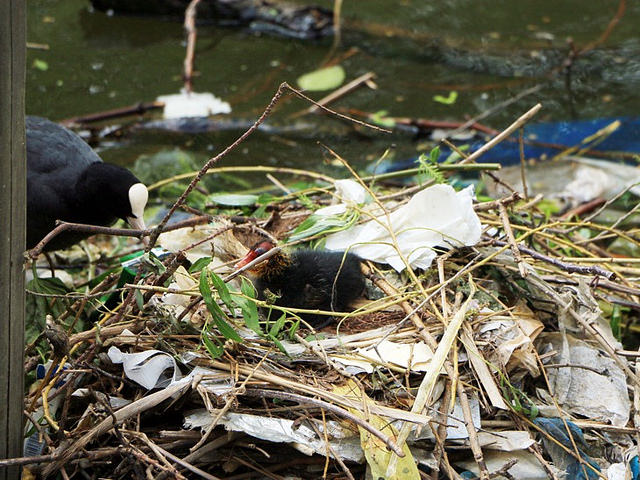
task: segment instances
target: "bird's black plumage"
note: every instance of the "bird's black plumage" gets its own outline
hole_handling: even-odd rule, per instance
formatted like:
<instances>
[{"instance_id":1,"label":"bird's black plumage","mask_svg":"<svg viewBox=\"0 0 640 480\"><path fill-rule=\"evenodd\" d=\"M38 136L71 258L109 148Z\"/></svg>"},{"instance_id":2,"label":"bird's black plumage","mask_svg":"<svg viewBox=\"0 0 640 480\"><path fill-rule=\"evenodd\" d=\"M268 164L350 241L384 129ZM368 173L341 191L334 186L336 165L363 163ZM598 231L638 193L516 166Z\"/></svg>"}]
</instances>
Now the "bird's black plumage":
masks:
<instances>
[{"instance_id":1,"label":"bird's black plumage","mask_svg":"<svg viewBox=\"0 0 640 480\"><path fill-rule=\"evenodd\" d=\"M351 253L300 249L289 253L279 252L254 269L254 284L260 298L264 299L267 290L278 297L274 303L279 306L314 310L345 312L351 303L364 292L365 282L361 269L361 258ZM299 315L315 328L320 328L331 322L331 317L326 315L306 313ZM253 253L259 245L271 244L264 242L251 249ZM264 248L257 253L263 252Z\"/></svg>"},{"instance_id":2,"label":"bird's black plumage","mask_svg":"<svg viewBox=\"0 0 640 480\"><path fill-rule=\"evenodd\" d=\"M133 215L129 194L130 187L140 182L131 172L122 167L102 162L99 156L75 133L44 118L27 116L26 123L27 175L27 247L32 248L55 227L56 220L105 226L113 224L118 218L124 219ZM44 249L53 250L67 247L87 236L86 233L67 232L57 236Z\"/></svg>"}]
</instances>

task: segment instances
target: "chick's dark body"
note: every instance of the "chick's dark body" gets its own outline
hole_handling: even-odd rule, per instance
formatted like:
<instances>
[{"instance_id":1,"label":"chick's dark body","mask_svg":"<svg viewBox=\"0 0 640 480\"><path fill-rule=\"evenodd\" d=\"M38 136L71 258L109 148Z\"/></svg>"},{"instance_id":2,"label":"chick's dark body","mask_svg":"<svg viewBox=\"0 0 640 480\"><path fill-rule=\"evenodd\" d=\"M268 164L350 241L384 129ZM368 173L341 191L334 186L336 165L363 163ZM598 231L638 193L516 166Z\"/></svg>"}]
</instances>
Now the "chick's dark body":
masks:
<instances>
[{"instance_id":1,"label":"chick's dark body","mask_svg":"<svg viewBox=\"0 0 640 480\"><path fill-rule=\"evenodd\" d=\"M305 250L298 250L288 254L279 253L265 262L264 272L254 282L260 298L265 299L265 289L278 296L275 304L280 306L303 309L342 312L363 292L365 285L364 277L361 271L360 258L352 253ZM320 328L331 322L331 316L306 313L299 316L316 328Z\"/></svg>"}]
</instances>

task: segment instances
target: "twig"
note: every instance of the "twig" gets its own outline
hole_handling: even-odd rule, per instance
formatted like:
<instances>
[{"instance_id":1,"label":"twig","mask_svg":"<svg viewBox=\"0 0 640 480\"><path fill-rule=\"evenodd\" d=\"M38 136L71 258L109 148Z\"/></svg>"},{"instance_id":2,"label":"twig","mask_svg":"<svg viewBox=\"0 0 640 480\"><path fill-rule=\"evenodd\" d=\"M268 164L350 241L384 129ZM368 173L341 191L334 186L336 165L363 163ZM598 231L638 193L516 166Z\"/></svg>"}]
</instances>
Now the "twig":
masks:
<instances>
[{"instance_id":1,"label":"twig","mask_svg":"<svg viewBox=\"0 0 640 480\"><path fill-rule=\"evenodd\" d=\"M521 178L523 189L524 198L527 199L529 198L526 177L525 159L524 152L524 127L522 126L519 130L519 134L518 139L520 159Z\"/></svg>"},{"instance_id":2,"label":"twig","mask_svg":"<svg viewBox=\"0 0 640 480\"><path fill-rule=\"evenodd\" d=\"M149 446L150 449L159 457L166 457L186 469L207 480L220 480L220 478L212 475L196 467L190 463L174 455L150 440L146 434L129 430L124 432L140 439ZM166 462L166 459L162 458L160 460Z\"/></svg>"},{"instance_id":3,"label":"twig","mask_svg":"<svg viewBox=\"0 0 640 480\"><path fill-rule=\"evenodd\" d=\"M595 265L591 266L584 266L567 263L555 258L543 254L524 246L525 245L516 244L517 248L520 252L542 261L544 261L564 270L571 273L576 273L601 276L609 280L613 280L617 276L615 272L609 271ZM490 239L490 242L495 245L501 247L508 245L509 243L494 239Z\"/></svg>"},{"instance_id":4,"label":"twig","mask_svg":"<svg viewBox=\"0 0 640 480\"><path fill-rule=\"evenodd\" d=\"M484 460L482 450L479 444L477 433L473 420L472 414L467 394L463 386L462 382L457 382L457 390L458 396L463 413L465 426L469 437L469 441L472 452L477 465L480 471L480 480L487 480L490 478L487 466Z\"/></svg>"},{"instance_id":5,"label":"twig","mask_svg":"<svg viewBox=\"0 0 640 480\"><path fill-rule=\"evenodd\" d=\"M499 203L499 212L500 218L502 222L503 228L509 242L510 247L516 263L518 267L521 277L525 278L528 273L523 260L520 254L511 226L506 208L503 203Z\"/></svg>"},{"instance_id":6,"label":"twig","mask_svg":"<svg viewBox=\"0 0 640 480\"><path fill-rule=\"evenodd\" d=\"M612 32L615 27L623 17L626 10L626 0L620 0L618 6L616 13L612 19L611 19L606 28L598 39L586 45L579 50L578 54L583 54L595 48L606 41Z\"/></svg>"},{"instance_id":7,"label":"twig","mask_svg":"<svg viewBox=\"0 0 640 480\"><path fill-rule=\"evenodd\" d=\"M419 387L411 409L412 413L418 413L422 411L430 400L438 377L443 366L447 364L447 357L456 338L476 290L474 284L469 276L470 291L466 301L455 314L448 324L442 337L435 351ZM411 426L405 422L399 431L397 443L401 446L405 443L411 430ZM392 457L388 467L387 472L393 472L397 464L397 457ZM447 370L451 368L450 363Z\"/></svg>"},{"instance_id":8,"label":"twig","mask_svg":"<svg viewBox=\"0 0 640 480\"><path fill-rule=\"evenodd\" d=\"M192 93L193 64L197 34L195 24L196 8L200 0L191 0L185 12L184 27L187 33L187 41L186 54L184 62L184 88L187 93Z\"/></svg>"},{"instance_id":9,"label":"twig","mask_svg":"<svg viewBox=\"0 0 640 480\"><path fill-rule=\"evenodd\" d=\"M60 468L60 466L67 462L79 451L83 449L94 439L102 435L111 429L114 425L114 417L116 422L121 422L139 413L154 407L175 394L181 393L186 389L190 387L190 383L185 381L181 381L170 386L164 389L139 399L115 412L113 417L109 416L82 436L82 437L70 445L60 445L53 454L57 456L57 460L46 467L43 471L43 476L46 477Z\"/></svg>"},{"instance_id":10,"label":"twig","mask_svg":"<svg viewBox=\"0 0 640 480\"><path fill-rule=\"evenodd\" d=\"M492 201L480 203L474 205L474 209L476 212L481 211L485 211L494 209L500 207L500 205L507 205L513 203L517 201L521 198L519 192L512 192L509 196L504 198Z\"/></svg>"},{"instance_id":11,"label":"twig","mask_svg":"<svg viewBox=\"0 0 640 480\"><path fill-rule=\"evenodd\" d=\"M164 106L164 102L155 101L153 102L140 102L130 106L95 113L81 116L73 117L60 121L61 124L66 126L81 125L133 115L139 115L155 109L162 109Z\"/></svg>"},{"instance_id":12,"label":"twig","mask_svg":"<svg viewBox=\"0 0 640 480\"><path fill-rule=\"evenodd\" d=\"M535 116L542 107L542 104L537 104L520 117L506 129L492 139L476 151L463 160L466 163L474 161L496 145L502 141L527 122L534 116Z\"/></svg>"},{"instance_id":13,"label":"twig","mask_svg":"<svg viewBox=\"0 0 640 480\"><path fill-rule=\"evenodd\" d=\"M58 220L55 228L50 232L33 248L25 253L29 258L34 259L42 252L44 248L50 241L64 231L82 232L93 234L105 234L115 236L125 236L141 238L149 235L157 229L146 229L144 230L115 228L66 222ZM162 229L162 233L196 225L209 221L209 216L200 216L177 222Z\"/></svg>"}]
</instances>

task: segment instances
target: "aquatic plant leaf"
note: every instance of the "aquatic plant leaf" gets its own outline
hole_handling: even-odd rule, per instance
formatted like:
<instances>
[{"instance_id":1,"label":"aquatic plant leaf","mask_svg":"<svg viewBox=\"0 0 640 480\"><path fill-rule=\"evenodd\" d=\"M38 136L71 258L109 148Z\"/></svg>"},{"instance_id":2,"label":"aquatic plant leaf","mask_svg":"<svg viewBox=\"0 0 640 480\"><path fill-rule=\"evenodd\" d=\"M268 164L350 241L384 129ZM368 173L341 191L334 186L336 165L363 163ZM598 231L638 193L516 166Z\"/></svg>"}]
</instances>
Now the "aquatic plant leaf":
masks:
<instances>
[{"instance_id":1,"label":"aquatic plant leaf","mask_svg":"<svg viewBox=\"0 0 640 480\"><path fill-rule=\"evenodd\" d=\"M433 100L439 103L447 105L451 105L455 103L458 97L458 95L457 91L451 91L447 97L439 95L434 95Z\"/></svg>"},{"instance_id":2,"label":"aquatic plant leaf","mask_svg":"<svg viewBox=\"0 0 640 480\"><path fill-rule=\"evenodd\" d=\"M39 59L35 59L33 63L33 67L41 71L47 71L49 67L47 62L43 60Z\"/></svg>"},{"instance_id":3,"label":"aquatic plant leaf","mask_svg":"<svg viewBox=\"0 0 640 480\"><path fill-rule=\"evenodd\" d=\"M390 128L394 128L396 125L396 121L392 118L388 117L388 111L384 110L381 110L370 115L369 118L371 122L382 127Z\"/></svg>"},{"instance_id":4,"label":"aquatic plant leaf","mask_svg":"<svg viewBox=\"0 0 640 480\"><path fill-rule=\"evenodd\" d=\"M305 220L293 230L287 241L295 241L307 238L323 232L324 233L330 233L348 228L353 223L357 217L357 213L355 216L351 215L330 216L318 215L312 215Z\"/></svg>"},{"instance_id":5,"label":"aquatic plant leaf","mask_svg":"<svg viewBox=\"0 0 640 480\"><path fill-rule=\"evenodd\" d=\"M336 88L342 84L345 78L345 70L339 65L324 68L310 72L301 76L297 79L297 83L300 88L307 91L322 91Z\"/></svg>"},{"instance_id":6,"label":"aquatic plant leaf","mask_svg":"<svg viewBox=\"0 0 640 480\"><path fill-rule=\"evenodd\" d=\"M231 206L246 206L255 205L259 198L257 195L243 194L216 194L208 196L209 200L215 203L220 205Z\"/></svg>"}]
</instances>

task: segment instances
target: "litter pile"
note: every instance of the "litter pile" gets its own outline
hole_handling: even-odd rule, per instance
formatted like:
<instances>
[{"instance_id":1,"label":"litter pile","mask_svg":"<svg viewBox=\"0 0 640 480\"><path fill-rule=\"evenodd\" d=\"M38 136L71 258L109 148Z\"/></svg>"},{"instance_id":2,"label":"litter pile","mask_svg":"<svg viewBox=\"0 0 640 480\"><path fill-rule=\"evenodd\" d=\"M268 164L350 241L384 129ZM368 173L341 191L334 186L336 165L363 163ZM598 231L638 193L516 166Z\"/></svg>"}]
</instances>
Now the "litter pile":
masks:
<instances>
[{"instance_id":1,"label":"litter pile","mask_svg":"<svg viewBox=\"0 0 640 480\"><path fill-rule=\"evenodd\" d=\"M66 478L226 478L319 478L456 479L637 478L639 419L631 405L640 402L635 360L640 353L623 349L621 338L632 345L633 324L640 310L637 250L640 242L634 217L637 203L615 221L602 214L632 196L626 189L585 209L578 206L560 214L546 197L518 193L489 171L487 182L498 181L507 194L490 200L472 187L454 188L447 183L396 186L378 178L361 178L352 171L352 178L338 181L314 180L309 188L278 196L218 195L216 215L199 225L161 234L155 250L127 261L69 292L62 283L40 278L30 284L59 288L59 292L33 295L34 312L51 314L44 334L28 346L27 374L33 378L27 400L27 455L46 455L27 468L43 478L62 471ZM260 238L268 238L289 249L301 244L360 255L367 280L366 292L350 312L325 312L336 321L317 332L300 319L302 312L275 305L271 298L258 300L250 281L233 265Z\"/></svg>"}]
</instances>

